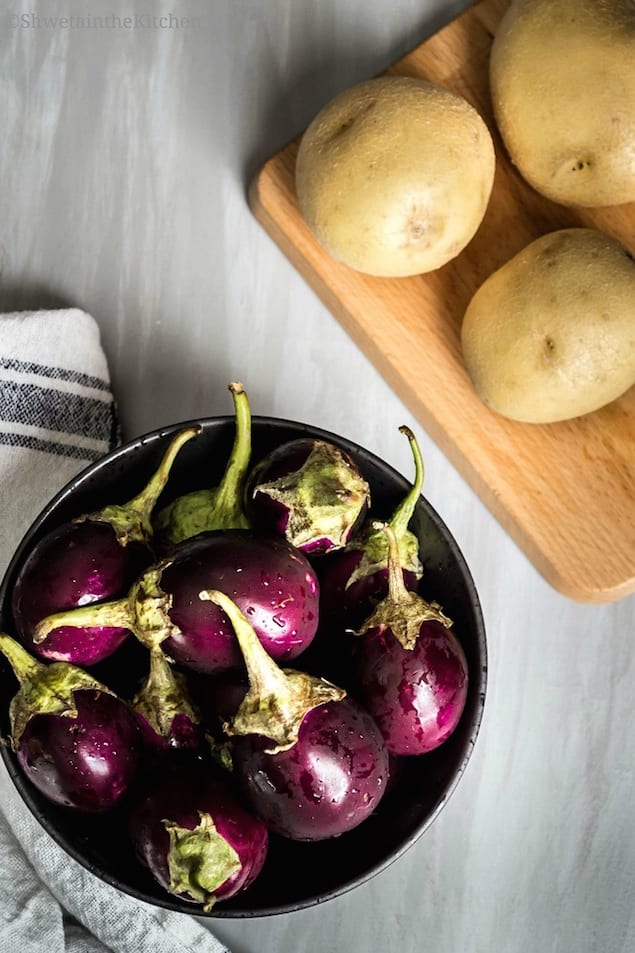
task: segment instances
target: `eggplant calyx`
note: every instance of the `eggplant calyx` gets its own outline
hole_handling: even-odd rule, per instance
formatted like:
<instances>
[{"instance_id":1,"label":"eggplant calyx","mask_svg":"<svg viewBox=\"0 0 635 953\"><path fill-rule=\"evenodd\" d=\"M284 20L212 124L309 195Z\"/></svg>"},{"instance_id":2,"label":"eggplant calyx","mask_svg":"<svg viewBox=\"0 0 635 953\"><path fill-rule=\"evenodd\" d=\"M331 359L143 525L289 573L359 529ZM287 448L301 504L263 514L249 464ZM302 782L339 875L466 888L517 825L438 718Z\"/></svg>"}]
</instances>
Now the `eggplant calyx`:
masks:
<instances>
[{"instance_id":1,"label":"eggplant calyx","mask_svg":"<svg viewBox=\"0 0 635 953\"><path fill-rule=\"evenodd\" d=\"M352 530L370 500L370 489L368 484L339 448L325 441L315 440L308 456L302 465L291 473L268 482L258 483L253 490L253 498L261 493L283 506L289 512L284 536L298 549L318 539L329 539L334 549L344 547L350 536Z\"/></svg>"},{"instance_id":2,"label":"eggplant calyx","mask_svg":"<svg viewBox=\"0 0 635 953\"><path fill-rule=\"evenodd\" d=\"M33 633L34 644L41 644L54 629L63 627L92 628L96 627L123 628L130 630L141 643L151 650L158 646L170 636L180 631L171 621L169 611L172 605L172 596L160 589L160 581L164 570L171 564L171 560L166 559L147 570L133 586L127 595L121 599L98 603L94 603L51 614L38 622Z\"/></svg>"},{"instance_id":3,"label":"eggplant calyx","mask_svg":"<svg viewBox=\"0 0 635 953\"><path fill-rule=\"evenodd\" d=\"M441 606L436 602L428 602L415 592L407 590L404 583L398 548L394 532L389 524L374 523L375 527L381 528L387 539L389 548L388 567L389 593L375 608L355 634L362 635L372 630L384 631L389 628L404 649L412 650L416 645L423 623L429 621L437 621L447 628L451 627L453 623L443 612Z\"/></svg>"},{"instance_id":4,"label":"eggplant calyx","mask_svg":"<svg viewBox=\"0 0 635 953\"><path fill-rule=\"evenodd\" d=\"M408 493L396 508L389 522L397 541L402 570L413 574L419 580L424 572L419 555L419 540L408 528L421 493L424 479L424 466L421 452L413 432L408 426L402 425L398 430L408 438L415 465L415 478ZM361 551L362 556L347 582L346 589L359 580L373 575L378 572L386 571L389 551L388 541L382 529L376 527L373 521L366 521L359 536L347 545L346 550Z\"/></svg>"},{"instance_id":5,"label":"eggplant calyx","mask_svg":"<svg viewBox=\"0 0 635 953\"><path fill-rule=\"evenodd\" d=\"M52 714L75 718L78 714L74 692L88 690L98 693L115 694L105 686L79 667L63 662L53 662L46 665L32 658L22 646L8 635L0 633L0 651L9 661L20 684L19 689L11 701L9 709L12 747L17 751L20 739L28 721L35 715Z\"/></svg>"},{"instance_id":6,"label":"eggplant calyx","mask_svg":"<svg viewBox=\"0 0 635 953\"><path fill-rule=\"evenodd\" d=\"M229 383L234 403L236 430L232 450L223 478L217 487L193 491L176 499L159 513L155 523L155 531L165 544L173 545L206 531L230 529L249 529L251 524L243 509L243 500L251 453L251 414L247 395L241 382Z\"/></svg>"},{"instance_id":7,"label":"eggplant calyx","mask_svg":"<svg viewBox=\"0 0 635 953\"><path fill-rule=\"evenodd\" d=\"M153 647L150 651L150 666L147 678L133 699L132 706L148 723L158 736L169 739L174 719L179 715L184 715L194 724L198 724L200 720L188 696L186 677L172 670L162 650L158 647Z\"/></svg>"},{"instance_id":8,"label":"eggplant calyx","mask_svg":"<svg viewBox=\"0 0 635 953\"><path fill-rule=\"evenodd\" d=\"M163 819L163 825L169 836L168 865L170 880L169 889L171 893L178 895L186 894L203 904L203 911L208 912L212 909L216 899L215 891L230 877L241 870L242 864L238 853L217 830L211 815L199 811L199 824L193 829L185 828L167 819Z\"/></svg>"},{"instance_id":9,"label":"eggplant calyx","mask_svg":"<svg viewBox=\"0 0 635 953\"><path fill-rule=\"evenodd\" d=\"M99 510L76 518L74 522L92 521L97 522L105 522L112 526L119 544L125 547L128 543L135 542L148 546L153 536L153 529L151 519L153 509L166 485L174 462L180 450L184 444L201 433L202 429L198 424L179 432L171 441L158 468L142 491L126 503L109 505Z\"/></svg>"},{"instance_id":10,"label":"eggplant calyx","mask_svg":"<svg viewBox=\"0 0 635 953\"><path fill-rule=\"evenodd\" d=\"M348 551L361 552L361 558L346 583L345 590L361 579L368 578L379 572L386 572L388 561L388 545L385 534L381 530L377 530L372 523L367 523L358 537L353 540L344 548ZM421 561L419 557L419 544L417 539L411 532L406 530L402 535L397 538L397 542L402 570L411 572L417 579L421 578L423 571Z\"/></svg>"},{"instance_id":11,"label":"eggplant calyx","mask_svg":"<svg viewBox=\"0 0 635 953\"><path fill-rule=\"evenodd\" d=\"M236 605L223 593L216 590L200 592L199 598L213 602L223 610L232 624L245 661L250 687L234 717L224 725L226 733L233 736L258 735L266 737L274 743L266 752L272 754L289 749L297 742L301 724L308 712L322 704L340 701L347 695L345 691L329 682L292 669L282 669L270 658L247 619Z\"/></svg>"},{"instance_id":12,"label":"eggplant calyx","mask_svg":"<svg viewBox=\"0 0 635 953\"><path fill-rule=\"evenodd\" d=\"M443 614L441 606L435 602L429 603L415 593L405 591L408 598L398 601L393 599L389 596L378 605L355 634L362 635L372 630L384 631L389 628L404 649L412 650L416 645L423 623L429 621L437 621L448 629L452 624L452 620Z\"/></svg>"},{"instance_id":13,"label":"eggplant calyx","mask_svg":"<svg viewBox=\"0 0 635 953\"><path fill-rule=\"evenodd\" d=\"M171 620L169 612L172 607L172 595L161 590L160 583L163 573L172 563L172 559L165 559L148 569L133 586L128 598L133 623L130 627L137 639L151 651L161 645L168 637L181 633Z\"/></svg>"}]
</instances>

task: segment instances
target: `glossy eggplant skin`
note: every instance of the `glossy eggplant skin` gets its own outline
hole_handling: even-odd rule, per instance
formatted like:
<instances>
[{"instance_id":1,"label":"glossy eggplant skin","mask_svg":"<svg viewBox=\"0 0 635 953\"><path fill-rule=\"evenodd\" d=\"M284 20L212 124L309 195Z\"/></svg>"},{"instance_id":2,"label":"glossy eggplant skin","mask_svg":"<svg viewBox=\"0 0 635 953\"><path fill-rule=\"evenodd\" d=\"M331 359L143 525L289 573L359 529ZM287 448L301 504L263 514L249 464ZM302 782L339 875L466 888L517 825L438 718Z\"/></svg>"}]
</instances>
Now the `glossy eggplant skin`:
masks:
<instances>
[{"instance_id":1,"label":"glossy eggplant skin","mask_svg":"<svg viewBox=\"0 0 635 953\"><path fill-rule=\"evenodd\" d=\"M242 656L230 622L218 606L198 598L202 590L220 589L234 601L249 620L269 655L278 661L286 662L296 657L309 646L317 630L319 607L319 586L316 573L304 555L282 538L244 530L227 530L205 533L177 547L173 563L161 574L161 589L172 596L170 619L181 632L166 639L161 645L167 656L186 668L210 674L243 666Z\"/></svg>"},{"instance_id":2,"label":"glossy eggplant skin","mask_svg":"<svg viewBox=\"0 0 635 953\"><path fill-rule=\"evenodd\" d=\"M89 813L102 813L110 810L120 802L137 775L142 747L138 725L127 705L113 694L91 690L79 690L73 693L78 715L72 717L67 714L36 714L29 719L18 741L17 758L28 779L49 799L61 805Z\"/></svg>"},{"instance_id":3,"label":"glossy eggplant skin","mask_svg":"<svg viewBox=\"0 0 635 953\"><path fill-rule=\"evenodd\" d=\"M53 613L100 601L115 599L124 596L139 573L152 560L149 550L135 542L122 547L111 524L87 519L81 522L67 522L52 531L34 547L20 571L12 595L12 612L19 638L26 648L43 659L68 662L80 666L92 666L110 656L130 634L126 628L102 626L77 628L68 626L53 629L40 645L33 642L33 629L41 619Z\"/></svg>"},{"instance_id":4,"label":"glossy eggplant skin","mask_svg":"<svg viewBox=\"0 0 635 953\"><path fill-rule=\"evenodd\" d=\"M369 631L362 636L355 657L356 675L361 688L361 698L380 728L388 751L394 755L415 755L424 754L438 747L448 738L457 726L465 705L468 685L468 672L465 654L456 636L439 622L427 621L422 624L414 649L406 649L398 641L390 629Z\"/></svg>"},{"instance_id":5,"label":"glossy eggplant skin","mask_svg":"<svg viewBox=\"0 0 635 953\"><path fill-rule=\"evenodd\" d=\"M370 715L353 700L346 698L341 701L317 706L303 718L297 741L292 747L274 754L266 753L271 746L267 739L253 735L234 739L233 747L234 774L251 808L270 830L291 840L316 841L337 836L359 825L374 811L384 794L389 774L388 755L378 728Z\"/></svg>"},{"instance_id":6,"label":"glossy eggplant skin","mask_svg":"<svg viewBox=\"0 0 635 953\"><path fill-rule=\"evenodd\" d=\"M138 800L130 816L129 829L136 855L161 886L169 892L170 882L168 859L170 839L164 824L165 819L193 831L200 822L200 814L205 813L210 815L218 832L238 854L242 867L213 891L217 901L227 899L244 890L253 882L262 869L268 852L269 838L267 828L240 804L228 783L200 765L193 762L172 770L161 779L155 778ZM184 892L180 898L196 903L194 898Z\"/></svg>"}]
</instances>

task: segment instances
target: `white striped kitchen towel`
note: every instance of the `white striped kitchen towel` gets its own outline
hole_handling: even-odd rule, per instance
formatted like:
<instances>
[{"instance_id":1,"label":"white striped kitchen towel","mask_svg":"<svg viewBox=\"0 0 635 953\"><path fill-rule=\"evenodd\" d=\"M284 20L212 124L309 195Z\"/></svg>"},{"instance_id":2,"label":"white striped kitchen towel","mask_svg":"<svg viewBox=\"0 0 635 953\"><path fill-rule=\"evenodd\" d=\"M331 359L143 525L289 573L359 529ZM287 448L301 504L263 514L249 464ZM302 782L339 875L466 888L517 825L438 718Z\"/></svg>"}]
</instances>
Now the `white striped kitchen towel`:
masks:
<instances>
[{"instance_id":1,"label":"white striped kitchen towel","mask_svg":"<svg viewBox=\"0 0 635 953\"><path fill-rule=\"evenodd\" d=\"M0 314L0 577L4 572L18 543L40 510L74 475L110 450L119 440L117 417L110 386L108 369L94 318L78 309ZM145 905L105 884L65 854L36 821L20 797L5 768L0 761L0 953L228 953L227 948L193 917Z\"/></svg>"},{"instance_id":2,"label":"white striped kitchen towel","mask_svg":"<svg viewBox=\"0 0 635 953\"><path fill-rule=\"evenodd\" d=\"M0 573L4 572L11 552L42 508L77 472L109 451L118 440L117 418L110 388L107 364L99 340L99 331L92 317L77 309L69 310L15 313L0 316L0 512L2 516L2 545L0 549Z\"/></svg>"}]
</instances>

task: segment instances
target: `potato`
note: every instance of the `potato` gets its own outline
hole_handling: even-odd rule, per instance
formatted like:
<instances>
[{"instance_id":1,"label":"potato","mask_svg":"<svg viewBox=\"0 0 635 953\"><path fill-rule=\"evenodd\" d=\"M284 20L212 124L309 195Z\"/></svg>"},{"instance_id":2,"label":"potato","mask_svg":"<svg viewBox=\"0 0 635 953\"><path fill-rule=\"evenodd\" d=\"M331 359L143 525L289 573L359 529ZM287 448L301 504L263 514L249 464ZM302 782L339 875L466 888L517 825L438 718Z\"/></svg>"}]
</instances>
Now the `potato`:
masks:
<instances>
[{"instance_id":1,"label":"potato","mask_svg":"<svg viewBox=\"0 0 635 953\"><path fill-rule=\"evenodd\" d=\"M592 207L615 205L635 201L635 2L631 0L515 0L501 21L493 44L490 61L490 83L495 119L510 157L528 183L543 196L563 205Z\"/></svg>"},{"instance_id":2,"label":"potato","mask_svg":"<svg viewBox=\"0 0 635 953\"><path fill-rule=\"evenodd\" d=\"M465 313L462 329L462 347L467 368L476 390L486 404L503 415L521 421L546 423L576 417L590 412L616 399L635 383L635 257L615 239L595 229L575 228L556 231L538 238L489 277L475 293Z\"/></svg>"},{"instance_id":3,"label":"potato","mask_svg":"<svg viewBox=\"0 0 635 953\"><path fill-rule=\"evenodd\" d=\"M477 111L464 99L435 84L415 78L398 76L374 78L344 91L324 107L309 126L301 140L296 165L296 186L300 209L310 229L332 256L358 271L377 276L406 276L435 270L459 254L477 230L485 212L493 184L495 157L490 132Z\"/></svg>"}]
</instances>

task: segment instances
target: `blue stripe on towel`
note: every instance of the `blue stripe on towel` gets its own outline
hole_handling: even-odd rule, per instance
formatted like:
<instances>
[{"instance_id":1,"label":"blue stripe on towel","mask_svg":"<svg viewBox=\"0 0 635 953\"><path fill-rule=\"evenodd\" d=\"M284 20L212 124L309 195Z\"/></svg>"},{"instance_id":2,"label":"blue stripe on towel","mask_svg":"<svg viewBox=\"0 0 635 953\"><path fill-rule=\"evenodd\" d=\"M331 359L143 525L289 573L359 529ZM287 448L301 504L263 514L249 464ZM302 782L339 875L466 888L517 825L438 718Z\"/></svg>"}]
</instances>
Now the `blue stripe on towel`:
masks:
<instances>
[{"instance_id":1,"label":"blue stripe on towel","mask_svg":"<svg viewBox=\"0 0 635 953\"><path fill-rule=\"evenodd\" d=\"M113 402L86 397L75 393L68 393L38 386L31 383L21 383L0 379L0 420L23 424L55 431L79 435L103 442L109 446L113 436Z\"/></svg>"},{"instance_id":2,"label":"blue stripe on towel","mask_svg":"<svg viewBox=\"0 0 635 953\"><path fill-rule=\"evenodd\" d=\"M108 391L110 387L108 382L100 378L72 370L44 365L38 363L21 361L11 357L0 357L0 368L5 368L14 371L33 374L52 379L61 380L104 391Z\"/></svg>"},{"instance_id":3,"label":"blue stripe on towel","mask_svg":"<svg viewBox=\"0 0 635 953\"><path fill-rule=\"evenodd\" d=\"M48 453L92 462L100 459L105 454L99 451L67 444L57 443L56 442L18 433L4 432L0 431L0 445L32 449Z\"/></svg>"}]
</instances>

